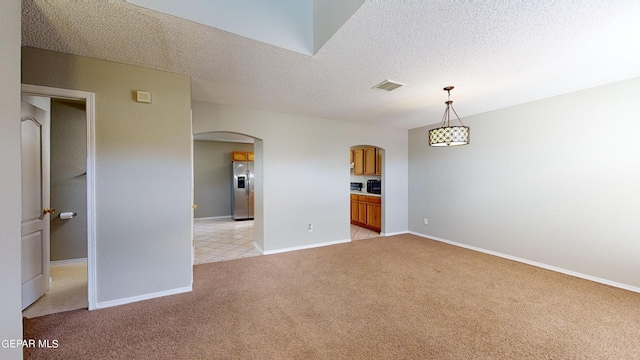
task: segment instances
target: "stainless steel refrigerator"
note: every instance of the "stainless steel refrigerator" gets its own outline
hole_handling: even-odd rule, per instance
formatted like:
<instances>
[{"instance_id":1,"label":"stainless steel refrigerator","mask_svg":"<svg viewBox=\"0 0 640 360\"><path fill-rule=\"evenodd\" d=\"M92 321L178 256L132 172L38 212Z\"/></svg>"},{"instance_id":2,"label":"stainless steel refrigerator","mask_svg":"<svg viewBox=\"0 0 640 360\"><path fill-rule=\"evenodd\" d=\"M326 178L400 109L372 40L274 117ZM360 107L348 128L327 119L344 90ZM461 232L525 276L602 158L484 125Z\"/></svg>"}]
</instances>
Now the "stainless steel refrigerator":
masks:
<instances>
[{"instance_id":1,"label":"stainless steel refrigerator","mask_svg":"<svg viewBox=\"0 0 640 360\"><path fill-rule=\"evenodd\" d=\"M249 161L234 161L232 164L232 211L232 218L235 220L254 219L254 163Z\"/></svg>"}]
</instances>

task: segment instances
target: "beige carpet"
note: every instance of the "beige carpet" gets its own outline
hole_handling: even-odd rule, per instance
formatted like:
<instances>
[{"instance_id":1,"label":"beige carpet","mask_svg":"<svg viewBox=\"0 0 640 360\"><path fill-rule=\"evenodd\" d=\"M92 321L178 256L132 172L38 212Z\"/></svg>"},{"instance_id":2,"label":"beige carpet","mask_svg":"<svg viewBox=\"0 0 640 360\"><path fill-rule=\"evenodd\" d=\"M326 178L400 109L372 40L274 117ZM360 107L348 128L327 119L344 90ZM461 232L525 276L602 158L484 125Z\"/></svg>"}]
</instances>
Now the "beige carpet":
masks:
<instances>
[{"instance_id":1,"label":"beige carpet","mask_svg":"<svg viewBox=\"0 0 640 360\"><path fill-rule=\"evenodd\" d=\"M314 249L200 265L194 268L194 292L89 312L81 310L24 320L25 338L58 340L58 349L27 349L24 359L640 359L640 294L610 287L410 235L400 235L366 240Z\"/></svg>"}]
</instances>

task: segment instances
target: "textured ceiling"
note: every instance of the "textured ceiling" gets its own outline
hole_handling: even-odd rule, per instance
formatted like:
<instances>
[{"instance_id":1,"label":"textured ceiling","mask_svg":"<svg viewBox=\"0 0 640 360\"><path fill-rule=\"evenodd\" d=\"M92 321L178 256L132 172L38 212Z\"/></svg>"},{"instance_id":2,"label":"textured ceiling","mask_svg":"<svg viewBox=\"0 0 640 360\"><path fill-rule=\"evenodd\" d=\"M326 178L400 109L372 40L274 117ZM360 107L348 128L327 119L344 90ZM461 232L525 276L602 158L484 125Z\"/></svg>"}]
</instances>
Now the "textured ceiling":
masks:
<instances>
[{"instance_id":1,"label":"textured ceiling","mask_svg":"<svg viewBox=\"0 0 640 360\"><path fill-rule=\"evenodd\" d=\"M193 100L388 126L407 129L440 122L446 98L443 86L455 85L452 95L457 112L462 117L608 83L640 76L640 0L547 1L514 0L492 1L367 1L314 56L304 55L209 27L121 2L39 1L23 0L23 45L191 75ZM390 93L370 89L386 78L408 84Z\"/></svg>"}]
</instances>

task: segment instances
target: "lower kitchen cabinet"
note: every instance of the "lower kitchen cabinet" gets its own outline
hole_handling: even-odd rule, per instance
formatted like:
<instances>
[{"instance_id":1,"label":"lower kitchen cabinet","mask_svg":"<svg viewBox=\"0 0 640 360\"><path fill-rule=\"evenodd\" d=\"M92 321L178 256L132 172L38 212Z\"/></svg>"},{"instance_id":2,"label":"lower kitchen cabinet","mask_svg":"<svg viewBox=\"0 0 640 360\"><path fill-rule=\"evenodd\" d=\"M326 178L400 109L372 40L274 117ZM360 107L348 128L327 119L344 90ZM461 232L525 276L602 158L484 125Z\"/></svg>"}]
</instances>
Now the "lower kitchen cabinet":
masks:
<instances>
[{"instance_id":1,"label":"lower kitchen cabinet","mask_svg":"<svg viewBox=\"0 0 640 360\"><path fill-rule=\"evenodd\" d=\"M367 199L367 226L371 229L380 232L381 230L381 198L368 196Z\"/></svg>"},{"instance_id":2,"label":"lower kitchen cabinet","mask_svg":"<svg viewBox=\"0 0 640 360\"><path fill-rule=\"evenodd\" d=\"M363 227L379 232L381 231L381 197L351 194L350 198L351 206L351 223Z\"/></svg>"},{"instance_id":3,"label":"lower kitchen cabinet","mask_svg":"<svg viewBox=\"0 0 640 360\"><path fill-rule=\"evenodd\" d=\"M358 222L363 225L361 226L366 226L367 220L367 214L366 210L367 210L366 196L359 196L358 203ZM361 199L366 198L363 200Z\"/></svg>"},{"instance_id":4,"label":"lower kitchen cabinet","mask_svg":"<svg viewBox=\"0 0 640 360\"><path fill-rule=\"evenodd\" d=\"M358 195L353 195L352 193L351 198L351 207L350 205L351 213L351 223L354 224L358 225L359 221L359 214L358 199Z\"/></svg>"}]
</instances>

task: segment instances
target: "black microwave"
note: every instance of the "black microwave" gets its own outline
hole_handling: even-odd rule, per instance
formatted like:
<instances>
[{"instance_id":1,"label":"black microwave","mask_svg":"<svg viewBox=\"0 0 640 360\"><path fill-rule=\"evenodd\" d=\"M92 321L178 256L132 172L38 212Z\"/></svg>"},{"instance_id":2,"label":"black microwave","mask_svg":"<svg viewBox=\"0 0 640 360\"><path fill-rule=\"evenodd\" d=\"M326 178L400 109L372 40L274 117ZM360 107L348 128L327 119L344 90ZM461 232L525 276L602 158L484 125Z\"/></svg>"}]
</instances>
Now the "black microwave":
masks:
<instances>
[{"instance_id":1,"label":"black microwave","mask_svg":"<svg viewBox=\"0 0 640 360\"><path fill-rule=\"evenodd\" d=\"M380 180L370 179L372 180L367 180L367 186L366 191L369 193L377 194L381 194L381 182Z\"/></svg>"}]
</instances>

